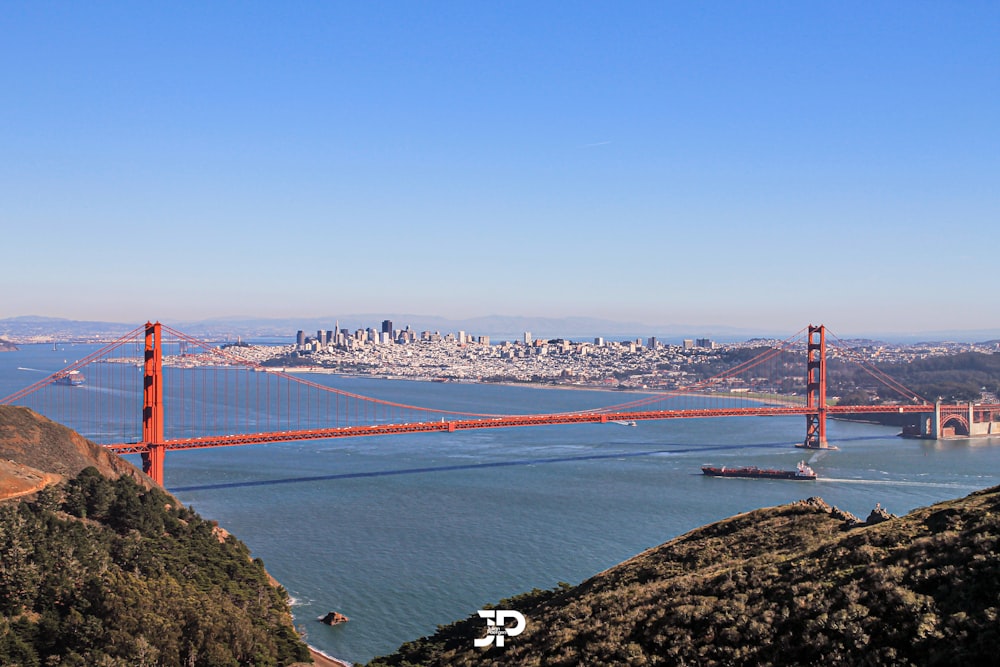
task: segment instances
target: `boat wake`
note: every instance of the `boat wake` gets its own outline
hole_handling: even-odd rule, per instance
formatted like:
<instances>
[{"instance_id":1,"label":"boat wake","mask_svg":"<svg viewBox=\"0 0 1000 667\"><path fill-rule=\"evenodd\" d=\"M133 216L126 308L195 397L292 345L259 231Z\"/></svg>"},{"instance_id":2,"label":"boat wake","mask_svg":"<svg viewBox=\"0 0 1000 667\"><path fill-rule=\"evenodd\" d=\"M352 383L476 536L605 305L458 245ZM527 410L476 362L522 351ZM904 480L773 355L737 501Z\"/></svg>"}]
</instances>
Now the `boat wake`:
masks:
<instances>
[{"instance_id":1,"label":"boat wake","mask_svg":"<svg viewBox=\"0 0 1000 667\"><path fill-rule=\"evenodd\" d=\"M818 451L808 460L807 464L811 466L816 462L820 461L829 455L830 451Z\"/></svg>"},{"instance_id":2,"label":"boat wake","mask_svg":"<svg viewBox=\"0 0 1000 667\"><path fill-rule=\"evenodd\" d=\"M817 481L823 483L837 483L894 486L903 486L978 490L982 486L971 484L940 482L925 482L902 480L880 480L858 479L820 477Z\"/></svg>"}]
</instances>

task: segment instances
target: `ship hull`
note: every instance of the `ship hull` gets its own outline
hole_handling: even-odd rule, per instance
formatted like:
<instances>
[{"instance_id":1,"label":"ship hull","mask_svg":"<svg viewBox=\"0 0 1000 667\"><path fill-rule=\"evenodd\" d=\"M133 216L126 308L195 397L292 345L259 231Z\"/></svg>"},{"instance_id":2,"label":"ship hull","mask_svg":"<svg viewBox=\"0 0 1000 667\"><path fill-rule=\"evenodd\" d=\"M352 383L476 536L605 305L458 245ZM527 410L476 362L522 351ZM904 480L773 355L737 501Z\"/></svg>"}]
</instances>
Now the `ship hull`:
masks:
<instances>
[{"instance_id":1,"label":"ship hull","mask_svg":"<svg viewBox=\"0 0 1000 667\"><path fill-rule=\"evenodd\" d=\"M816 473L806 473L798 471L763 469L753 467L735 468L705 466L701 469L706 476L760 479L774 479L804 481L813 481L817 479Z\"/></svg>"},{"instance_id":2,"label":"ship hull","mask_svg":"<svg viewBox=\"0 0 1000 667\"><path fill-rule=\"evenodd\" d=\"M78 371L71 371L56 379L55 383L60 385L77 387L83 385L85 382L85 377Z\"/></svg>"}]
</instances>

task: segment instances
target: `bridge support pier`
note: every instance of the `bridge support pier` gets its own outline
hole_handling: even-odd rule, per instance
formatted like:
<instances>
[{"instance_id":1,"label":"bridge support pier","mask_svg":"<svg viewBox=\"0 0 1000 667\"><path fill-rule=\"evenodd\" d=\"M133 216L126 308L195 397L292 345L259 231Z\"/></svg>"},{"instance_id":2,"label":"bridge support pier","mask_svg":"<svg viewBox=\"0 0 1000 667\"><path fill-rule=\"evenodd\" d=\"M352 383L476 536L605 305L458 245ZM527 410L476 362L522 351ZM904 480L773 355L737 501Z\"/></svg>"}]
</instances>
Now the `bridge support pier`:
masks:
<instances>
[{"instance_id":1,"label":"bridge support pier","mask_svg":"<svg viewBox=\"0 0 1000 667\"><path fill-rule=\"evenodd\" d=\"M145 334L145 351L143 393L143 442L147 448L147 452L142 454L143 472L150 476L156 483L162 486L164 481L164 462L166 447L164 442L162 355L162 336L160 323L147 322Z\"/></svg>"},{"instance_id":2,"label":"bridge support pier","mask_svg":"<svg viewBox=\"0 0 1000 667\"><path fill-rule=\"evenodd\" d=\"M156 483L162 486L164 478L164 462L166 447L163 443L158 444L147 444L147 451L141 454L143 468L143 472L153 479Z\"/></svg>"},{"instance_id":3,"label":"bridge support pier","mask_svg":"<svg viewBox=\"0 0 1000 667\"><path fill-rule=\"evenodd\" d=\"M827 382L825 350L825 327L809 325L807 343L807 361L806 406L808 411L806 415L806 435L802 444L796 446L809 449L836 449L828 444L826 433L826 424L827 414L826 391Z\"/></svg>"}]
</instances>

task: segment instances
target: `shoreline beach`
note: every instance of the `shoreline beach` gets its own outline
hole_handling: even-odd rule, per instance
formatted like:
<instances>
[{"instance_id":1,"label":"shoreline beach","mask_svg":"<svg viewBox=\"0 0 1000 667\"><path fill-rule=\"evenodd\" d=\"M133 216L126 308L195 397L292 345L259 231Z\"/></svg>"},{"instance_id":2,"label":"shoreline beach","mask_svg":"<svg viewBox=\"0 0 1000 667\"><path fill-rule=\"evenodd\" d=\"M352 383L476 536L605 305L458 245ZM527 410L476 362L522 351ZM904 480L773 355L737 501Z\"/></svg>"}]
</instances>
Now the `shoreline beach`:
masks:
<instances>
[{"instance_id":1,"label":"shoreline beach","mask_svg":"<svg viewBox=\"0 0 1000 667\"><path fill-rule=\"evenodd\" d=\"M353 667L353 663L348 662L328 655L317 649L311 646L309 648L313 661L313 665L317 667Z\"/></svg>"}]
</instances>

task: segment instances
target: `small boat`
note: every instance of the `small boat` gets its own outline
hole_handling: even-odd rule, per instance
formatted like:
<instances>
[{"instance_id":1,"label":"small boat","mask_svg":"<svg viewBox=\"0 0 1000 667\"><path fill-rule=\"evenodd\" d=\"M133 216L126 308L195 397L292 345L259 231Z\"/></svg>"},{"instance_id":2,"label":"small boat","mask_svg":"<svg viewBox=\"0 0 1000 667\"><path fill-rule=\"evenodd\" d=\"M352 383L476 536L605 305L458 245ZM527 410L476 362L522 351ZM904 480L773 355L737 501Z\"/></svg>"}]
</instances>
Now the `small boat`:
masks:
<instances>
[{"instance_id":1,"label":"small boat","mask_svg":"<svg viewBox=\"0 0 1000 667\"><path fill-rule=\"evenodd\" d=\"M798 480L811 481L817 479L817 474L803 461L798 463L796 470L761 469L755 466L741 467L723 467L703 466L702 470L704 475L719 477L729 477Z\"/></svg>"},{"instance_id":2,"label":"small boat","mask_svg":"<svg viewBox=\"0 0 1000 667\"><path fill-rule=\"evenodd\" d=\"M79 371L73 370L61 375L55 380L56 384L71 386L80 386L84 384L86 380L84 375Z\"/></svg>"}]
</instances>

